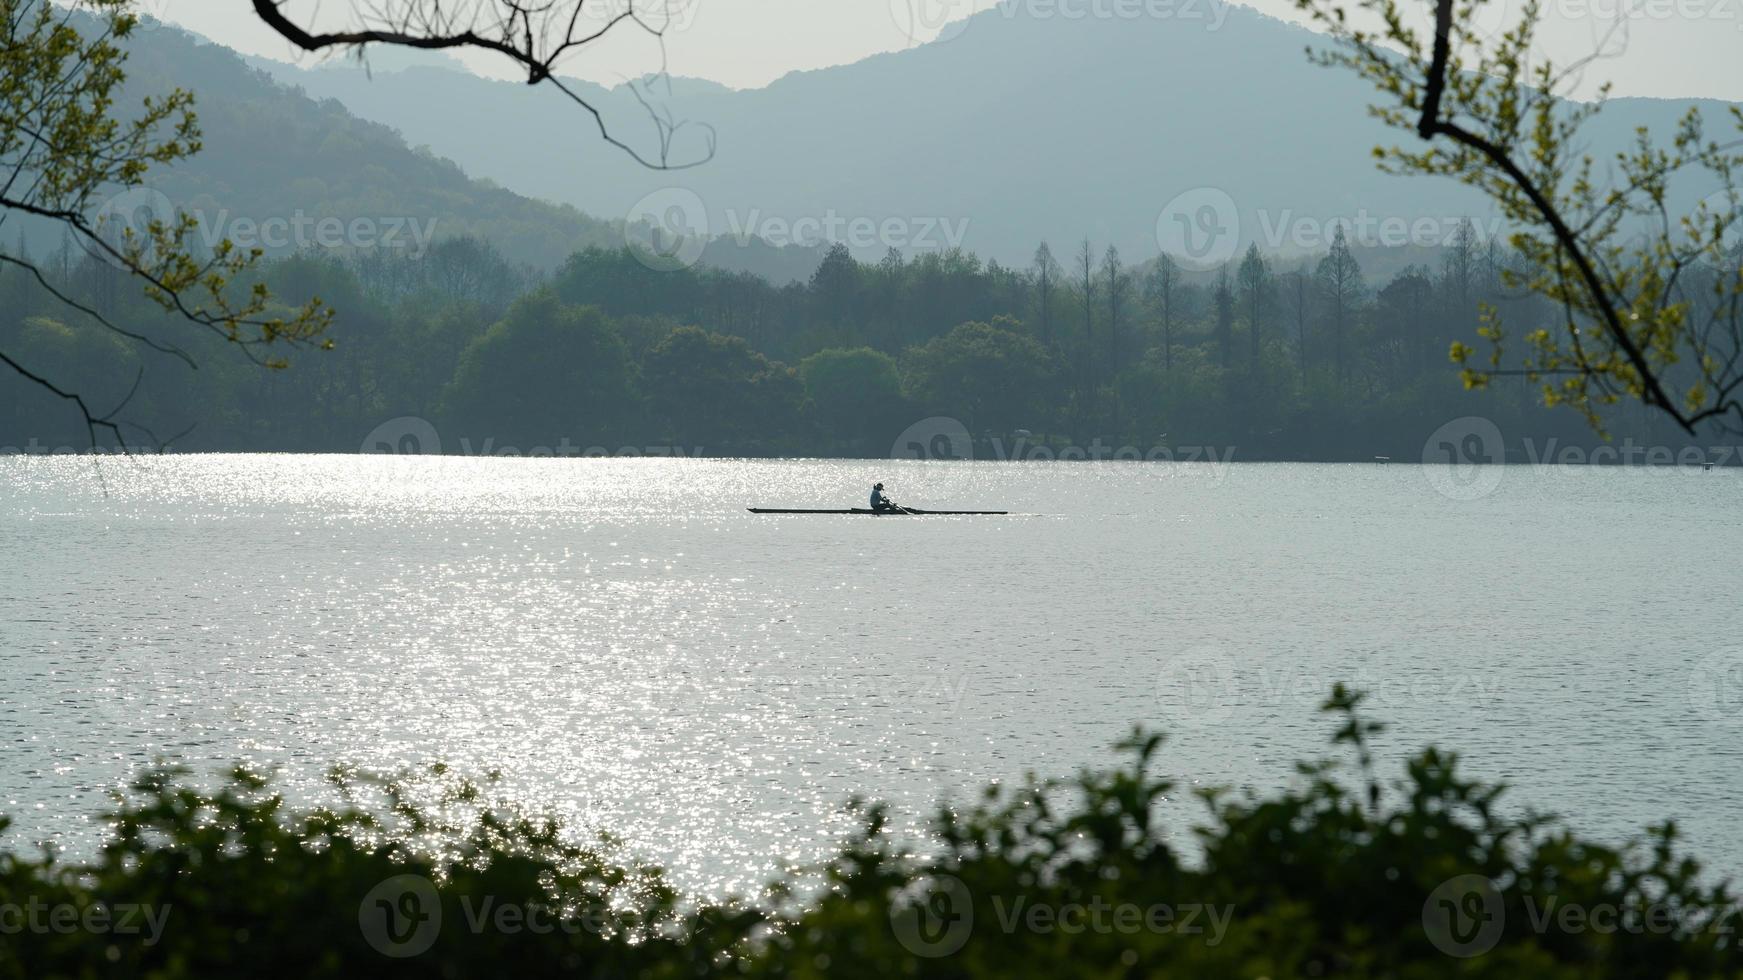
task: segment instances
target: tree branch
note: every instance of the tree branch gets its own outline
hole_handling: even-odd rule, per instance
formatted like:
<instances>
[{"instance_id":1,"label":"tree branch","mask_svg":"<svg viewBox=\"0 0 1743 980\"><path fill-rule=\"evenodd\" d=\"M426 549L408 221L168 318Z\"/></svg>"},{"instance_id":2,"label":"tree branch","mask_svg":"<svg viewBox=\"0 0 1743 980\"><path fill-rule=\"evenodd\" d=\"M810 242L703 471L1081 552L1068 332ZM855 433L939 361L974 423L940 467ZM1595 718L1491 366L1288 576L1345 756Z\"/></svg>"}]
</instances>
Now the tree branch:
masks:
<instances>
[{"instance_id":1,"label":"tree branch","mask_svg":"<svg viewBox=\"0 0 1743 980\"><path fill-rule=\"evenodd\" d=\"M1598 311L1601 324L1638 374L1645 389L1645 403L1659 407L1690 435L1694 434L1696 422L1711 412L1688 416L1669 397L1641 349L1624 326L1607 289L1579 241L1555 206L1504 149L1455 123L1441 118L1441 103L1448 75L1454 0L1437 0L1434 43L1416 132L1426 141L1441 134L1485 157L1519 187L1549 227L1557 243L1573 261L1584 288Z\"/></svg>"},{"instance_id":2,"label":"tree branch","mask_svg":"<svg viewBox=\"0 0 1743 980\"><path fill-rule=\"evenodd\" d=\"M547 54L539 54L532 24L532 10L515 0L499 0L509 10L498 37L444 23L432 23L427 34L410 30L411 11L399 25L315 33L293 21L280 9L285 0L251 0L255 12L267 26L301 50L316 52L329 48L385 44L424 50L479 49L506 57L526 71L529 86L547 82L591 116L602 140L627 154L638 163L654 170L680 170L698 166L715 156L715 139L710 129L706 153L700 159L674 164L670 157L671 134L677 129L636 95L661 131L661 145L657 159L650 159L612 134L598 108L555 76L555 65L566 54L596 41L625 21L631 21L649 33L663 39L665 27L653 27L641 19L632 0L625 10L609 18L601 27L581 35L576 32L584 0L575 0L561 39ZM510 42L517 20L524 38ZM539 8L539 13L550 13L557 4L548 2Z\"/></svg>"}]
</instances>

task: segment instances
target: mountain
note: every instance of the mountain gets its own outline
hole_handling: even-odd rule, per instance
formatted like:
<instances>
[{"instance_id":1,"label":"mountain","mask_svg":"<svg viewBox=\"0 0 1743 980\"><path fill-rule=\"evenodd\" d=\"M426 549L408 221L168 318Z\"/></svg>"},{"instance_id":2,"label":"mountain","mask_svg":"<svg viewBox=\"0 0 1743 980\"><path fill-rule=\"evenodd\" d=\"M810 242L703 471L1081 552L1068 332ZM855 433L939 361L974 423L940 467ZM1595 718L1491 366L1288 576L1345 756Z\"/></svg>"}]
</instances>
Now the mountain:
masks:
<instances>
[{"instance_id":1,"label":"mountain","mask_svg":"<svg viewBox=\"0 0 1743 980\"><path fill-rule=\"evenodd\" d=\"M437 240L472 235L490 240L513 263L549 270L559 266L572 252L592 246L618 248L625 242L622 221L595 218L568 204L554 204L469 175L459 164L426 146L413 147L393 126L360 118L335 99L316 99L256 67L232 50L167 25L157 24L128 41L127 79L117 104L125 106L178 87L193 92L204 137L202 151L173 165L152 167L146 186L118 194L103 206L100 215L137 224L175 209L197 214L207 243L227 237L243 247L261 246L269 255L285 255L307 247L345 250L379 248L419 254ZM757 248L710 251L708 261L723 267L791 278L816 268L819 250ZM20 217L14 226L34 255L60 248L64 233L58 224ZM385 52L375 61L430 70L444 59L407 52Z\"/></svg>"},{"instance_id":2,"label":"mountain","mask_svg":"<svg viewBox=\"0 0 1743 980\"><path fill-rule=\"evenodd\" d=\"M341 247L375 244L416 250L434 239L473 234L492 239L512 261L543 267L554 266L574 249L621 240L613 225L566 206L553 205L468 176L461 167L426 148L413 148L391 127L357 118L336 101L316 101L253 68L232 50L168 28L141 32L128 45L128 77L122 105L178 86L193 92L205 139L201 153L170 166L153 168L149 188L129 195L143 204L160 194L176 206L197 212L210 230L279 254L306 245L342 241Z\"/></svg>"},{"instance_id":3,"label":"mountain","mask_svg":"<svg viewBox=\"0 0 1743 980\"><path fill-rule=\"evenodd\" d=\"M694 159L704 153L706 123L718 135L718 153L702 167L672 172L650 171L599 139L590 120L558 92L424 64L367 73L349 62L308 69L262 62L277 77L383 123L499 184L611 218L648 212L644 201L700 200L708 233L728 235L813 230L828 223L865 258L893 244L908 250L957 244L1005 263L1027 264L1038 241L1048 239L1063 262L1086 235L1098 250L1111 242L1131 259L1198 248L1215 260L1255 241L1273 253L1323 251L1331 221L1342 219L1421 247L1449 235L1463 216L1487 220L1486 202L1454 182L1388 177L1374 168L1370 150L1398 139L1365 113L1374 93L1350 74L1311 65L1303 51L1324 37L1242 7L1225 7L1226 18L1046 19L1038 5L1017 4L976 14L944 40L834 68L790 74L761 89L735 91L685 78L641 83L641 90L687 125L674 142L674 159ZM1594 146L1621 146L1639 122L1665 134L1688 102L1618 99L1594 125ZM600 107L614 133L650 153L657 144L654 127L626 84L608 89L577 82L578 89Z\"/></svg>"}]
</instances>

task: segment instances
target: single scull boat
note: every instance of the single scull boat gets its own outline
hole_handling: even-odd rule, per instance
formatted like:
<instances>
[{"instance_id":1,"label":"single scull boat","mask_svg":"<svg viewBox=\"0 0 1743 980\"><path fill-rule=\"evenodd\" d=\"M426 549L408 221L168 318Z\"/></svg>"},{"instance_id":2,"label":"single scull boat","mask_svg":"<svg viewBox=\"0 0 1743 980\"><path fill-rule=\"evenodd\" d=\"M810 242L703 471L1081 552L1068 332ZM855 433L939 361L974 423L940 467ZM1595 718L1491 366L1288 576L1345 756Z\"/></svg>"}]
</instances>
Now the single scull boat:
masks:
<instances>
[{"instance_id":1,"label":"single scull boat","mask_svg":"<svg viewBox=\"0 0 1743 980\"><path fill-rule=\"evenodd\" d=\"M911 508L903 508L887 511L877 511L862 508L844 509L798 509L756 508L747 508L753 514L817 514L840 515L897 516L997 516L1008 515L1007 511L930 511Z\"/></svg>"}]
</instances>

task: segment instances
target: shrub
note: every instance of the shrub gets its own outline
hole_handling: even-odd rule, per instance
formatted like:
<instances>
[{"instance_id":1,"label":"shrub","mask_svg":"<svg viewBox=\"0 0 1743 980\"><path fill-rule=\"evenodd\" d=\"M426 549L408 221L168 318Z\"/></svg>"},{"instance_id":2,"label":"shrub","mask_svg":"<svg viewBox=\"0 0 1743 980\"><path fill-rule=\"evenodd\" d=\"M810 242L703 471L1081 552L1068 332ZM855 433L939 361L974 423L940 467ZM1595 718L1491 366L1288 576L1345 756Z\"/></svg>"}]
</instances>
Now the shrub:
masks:
<instances>
[{"instance_id":1,"label":"shrub","mask_svg":"<svg viewBox=\"0 0 1743 980\"><path fill-rule=\"evenodd\" d=\"M1726 886L1703 884L1697 863L1676 853L1674 825L1654 828L1643 843L1613 848L1583 841L1552 819L1498 808L1502 788L1460 777L1454 756L1429 748L1408 762L1404 777L1384 786L1374 773L1367 740L1380 726L1360 716L1361 697L1338 688L1324 707L1341 719L1333 740L1356 758L1300 763L1296 786L1270 796L1194 790L1207 815L1188 837L1162 820L1185 804L1177 785L1150 772L1163 738L1139 731L1122 744L1128 765L986 793L966 811L939 810L935 841L916 854L887 835L881 807L865 807L862 829L822 871L823 888L798 878L776 884L761 904L688 905L655 869L624 867L609 839L577 845L554 823L487 800L478 787L449 780L416 799L404 783L341 779L353 802L347 810L289 814L260 778L239 771L217 794L197 793L177 771L148 776L114 814L115 838L92 864L0 855L0 907L145 906L170 912L157 938L25 930L0 937L0 976L196 976L247 972L292 975L462 976L562 972L599 976L818 976L1424 977L1449 975L1545 977L1740 976L1743 966L1728 920L1734 902Z\"/></svg>"}]
</instances>

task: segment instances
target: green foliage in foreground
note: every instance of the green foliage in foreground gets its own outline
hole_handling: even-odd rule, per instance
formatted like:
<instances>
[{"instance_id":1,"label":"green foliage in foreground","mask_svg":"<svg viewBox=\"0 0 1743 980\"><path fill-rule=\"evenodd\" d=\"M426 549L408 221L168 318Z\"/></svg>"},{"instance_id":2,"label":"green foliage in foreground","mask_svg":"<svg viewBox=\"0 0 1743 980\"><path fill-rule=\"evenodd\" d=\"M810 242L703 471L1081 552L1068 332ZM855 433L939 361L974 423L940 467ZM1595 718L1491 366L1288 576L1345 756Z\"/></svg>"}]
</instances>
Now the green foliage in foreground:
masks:
<instances>
[{"instance_id":1,"label":"green foliage in foreground","mask_svg":"<svg viewBox=\"0 0 1743 980\"><path fill-rule=\"evenodd\" d=\"M1342 720L1335 738L1361 761L1353 779L1335 762L1302 763L1295 787L1268 797L1196 792L1207 811L1190 861L1158 819L1183 804L1173 784L1149 772L1162 739L1140 733L1124 744L1129 766L1008 790L989 789L979 806L937 817L938 845L920 856L898 850L873 807L860 834L824 870L826 889L795 880L773 888L765 905L687 906L654 870L619 866L608 841L589 848L567 843L558 826L498 807L464 784L417 797L402 786L349 782L375 794L341 813L289 814L259 779L240 774L218 795L200 795L175 776L146 779L116 816L117 837L94 864L69 868L50 859L0 854L0 976L200 976L213 974L455 976L569 973L592 976L1445 976L1598 977L1743 975L1726 889L1697 883L1698 866L1675 853L1673 827L1656 828L1645 845L1614 849L1586 842L1548 819L1498 814L1499 788L1459 778L1453 757L1430 749L1408 762L1405 778L1383 788L1372 773L1358 697L1338 688L1325 706ZM108 926L56 929L53 922L89 922L101 903Z\"/></svg>"}]
</instances>

